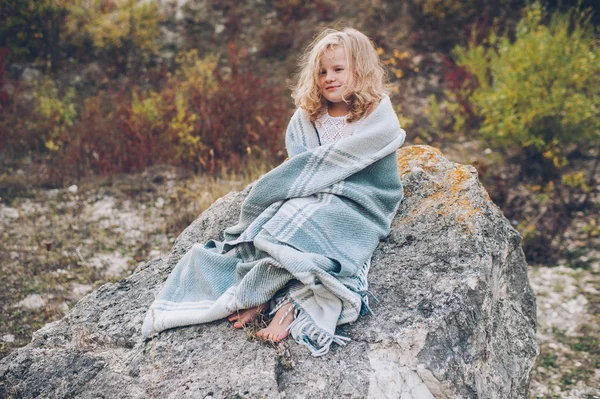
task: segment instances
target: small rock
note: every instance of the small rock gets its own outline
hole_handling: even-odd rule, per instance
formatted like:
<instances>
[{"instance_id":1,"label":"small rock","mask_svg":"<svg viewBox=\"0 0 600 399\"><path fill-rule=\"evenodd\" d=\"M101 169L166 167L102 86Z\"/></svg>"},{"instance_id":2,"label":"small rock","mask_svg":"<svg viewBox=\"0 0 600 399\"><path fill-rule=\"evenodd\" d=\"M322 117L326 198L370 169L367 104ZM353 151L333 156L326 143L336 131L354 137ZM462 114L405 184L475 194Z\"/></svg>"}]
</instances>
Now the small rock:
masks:
<instances>
[{"instance_id":1,"label":"small rock","mask_svg":"<svg viewBox=\"0 0 600 399\"><path fill-rule=\"evenodd\" d=\"M19 218L19 213L17 209L9 207L3 207L2 210L2 216L12 219L16 219Z\"/></svg>"},{"instance_id":2,"label":"small rock","mask_svg":"<svg viewBox=\"0 0 600 399\"><path fill-rule=\"evenodd\" d=\"M164 205L165 204L165 200L161 197L159 197L156 201L155 203L155 207L158 208L162 208Z\"/></svg>"},{"instance_id":3,"label":"small rock","mask_svg":"<svg viewBox=\"0 0 600 399\"><path fill-rule=\"evenodd\" d=\"M599 293L598 290L591 286L587 286L582 289L587 293L591 293L589 294L597 295Z\"/></svg>"},{"instance_id":4,"label":"small rock","mask_svg":"<svg viewBox=\"0 0 600 399\"><path fill-rule=\"evenodd\" d=\"M15 341L15 336L11 334L7 334L2 337L2 341L7 343L11 343Z\"/></svg>"},{"instance_id":5,"label":"small rock","mask_svg":"<svg viewBox=\"0 0 600 399\"><path fill-rule=\"evenodd\" d=\"M99 254L87 260L88 264L96 268L105 269L104 274L108 277L116 277L120 276L123 272L129 268L129 262L130 258L124 256L118 252L106 254Z\"/></svg>"},{"instance_id":6,"label":"small rock","mask_svg":"<svg viewBox=\"0 0 600 399\"><path fill-rule=\"evenodd\" d=\"M32 68L28 67L24 69L22 73L21 78L23 81L35 81L39 79L40 75L41 74L39 70Z\"/></svg>"},{"instance_id":7,"label":"small rock","mask_svg":"<svg viewBox=\"0 0 600 399\"><path fill-rule=\"evenodd\" d=\"M151 251L150 251L148 256L149 256L150 259L153 259L161 256L161 251L157 250L153 250Z\"/></svg>"},{"instance_id":8,"label":"small rock","mask_svg":"<svg viewBox=\"0 0 600 399\"><path fill-rule=\"evenodd\" d=\"M78 186L76 185L72 185L67 189L70 193L75 194L78 192Z\"/></svg>"},{"instance_id":9,"label":"small rock","mask_svg":"<svg viewBox=\"0 0 600 399\"><path fill-rule=\"evenodd\" d=\"M46 305L46 303L44 299L38 294L31 294L16 304L15 306L30 309L37 309L42 307Z\"/></svg>"},{"instance_id":10,"label":"small rock","mask_svg":"<svg viewBox=\"0 0 600 399\"><path fill-rule=\"evenodd\" d=\"M92 286L86 284L72 283L71 286L71 298L75 300L79 300L80 299L87 294L92 290Z\"/></svg>"}]
</instances>

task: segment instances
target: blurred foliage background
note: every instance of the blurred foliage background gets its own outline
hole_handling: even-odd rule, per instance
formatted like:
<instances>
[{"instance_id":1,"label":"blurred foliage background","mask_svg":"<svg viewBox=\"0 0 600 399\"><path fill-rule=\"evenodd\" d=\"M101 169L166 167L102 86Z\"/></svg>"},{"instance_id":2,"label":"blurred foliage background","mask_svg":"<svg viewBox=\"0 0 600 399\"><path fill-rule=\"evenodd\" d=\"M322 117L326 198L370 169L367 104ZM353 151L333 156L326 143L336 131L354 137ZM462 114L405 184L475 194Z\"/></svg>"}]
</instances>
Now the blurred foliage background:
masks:
<instances>
[{"instance_id":1,"label":"blurred foliage background","mask_svg":"<svg viewBox=\"0 0 600 399\"><path fill-rule=\"evenodd\" d=\"M549 262L565 250L562 238L576 212L597 212L600 111L600 71L598 38L599 2L590 0L576 2L507 0L423 0L359 2L277 0L238 2L230 0L2 0L0 12L0 147L4 201L11 199L7 175L25 165L41 187L63 187L91 176L141 171L155 164L171 164L210 176L272 168L284 159L283 133L294 108L288 90L298 57L321 26L352 26L372 37L387 68L400 120L409 134L409 142L445 147L454 144L468 152L473 142L488 154L472 160L492 198L521 232L529 261ZM598 235L598 229L591 226L589 235Z\"/></svg>"},{"instance_id":2,"label":"blurred foliage background","mask_svg":"<svg viewBox=\"0 0 600 399\"><path fill-rule=\"evenodd\" d=\"M169 250L177 236L215 200L233 190L239 190L285 159L284 132L294 108L289 89L299 56L321 27L355 27L371 37L387 70L397 115L408 136L406 145L427 144L441 149L448 159L474 165L487 192L522 236L529 267L529 280L537 295L539 356L531 373L531 398L598 397L600 361L600 283L599 274L600 242L600 49L598 41L599 0L345 0L312 0L0 0L0 359L30 341L34 331L64 316L78 300L105 282L115 282ZM0 380L0 398L6 389Z\"/></svg>"}]
</instances>

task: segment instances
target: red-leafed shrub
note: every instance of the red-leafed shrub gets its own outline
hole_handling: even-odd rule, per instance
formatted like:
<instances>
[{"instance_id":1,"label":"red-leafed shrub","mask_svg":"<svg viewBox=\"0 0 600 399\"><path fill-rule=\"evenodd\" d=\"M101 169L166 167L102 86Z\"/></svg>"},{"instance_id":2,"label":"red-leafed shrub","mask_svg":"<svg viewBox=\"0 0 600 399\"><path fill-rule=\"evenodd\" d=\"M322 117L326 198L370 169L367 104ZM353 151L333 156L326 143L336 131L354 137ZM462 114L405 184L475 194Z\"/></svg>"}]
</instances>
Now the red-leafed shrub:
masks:
<instances>
[{"instance_id":1,"label":"red-leafed shrub","mask_svg":"<svg viewBox=\"0 0 600 399\"><path fill-rule=\"evenodd\" d=\"M92 173L109 173L138 171L157 163L180 165L202 172L241 171L257 160L264 164L275 165L283 158L283 137L292 103L285 94L285 86L268 86L265 78L256 75L249 67L246 51L230 44L224 61L210 55L201 59L195 50L177 56L177 67L174 73L164 72L164 76L154 78L161 86L133 86L123 83L121 88L113 87L81 100L72 88L59 89L50 79L42 79L32 87L34 108L30 111L21 105L22 114L12 120L12 126L16 127L11 137L14 142L18 137L25 142L25 150L40 156L49 177L57 184L62 181Z\"/></svg>"},{"instance_id":2,"label":"red-leafed shrub","mask_svg":"<svg viewBox=\"0 0 600 399\"><path fill-rule=\"evenodd\" d=\"M476 117L470 99L477 86L477 81L470 71L464 66L457 65L447 57L443 55L443 60L446 66L444 74L444 79L451 97L455 101L456 107L453 108L455 120L457 121L455 128L460 129L465 125L469 126L475 121Z\"/></svg>"}]
</instances>

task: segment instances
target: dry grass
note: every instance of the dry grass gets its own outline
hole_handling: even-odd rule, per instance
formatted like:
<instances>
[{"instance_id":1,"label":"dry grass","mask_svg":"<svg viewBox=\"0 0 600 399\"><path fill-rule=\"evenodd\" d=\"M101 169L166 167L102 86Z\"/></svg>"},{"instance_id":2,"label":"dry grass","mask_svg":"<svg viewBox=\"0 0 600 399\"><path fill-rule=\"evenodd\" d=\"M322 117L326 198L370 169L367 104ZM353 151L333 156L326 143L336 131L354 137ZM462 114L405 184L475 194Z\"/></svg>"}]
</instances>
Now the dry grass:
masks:
<instances>
[{"instance_id":1,"label":"dry grass","mask_svg":"<svg viewBox=\"0 0 600 399\"><path fill-rule=\"evenodd\" d=\"M268 169L265 165L250 167L245 175L224 173L219 177L194 176L170 167L154 167L140 174L94 178L81 183L76 187L48 190L34 184L25 178L28 174L21 171L0 179L4 197L0 201L0 321L0 358L30 341L32 333L47 323L61 318L81 297L107 282L114 282L129 275L141 263L157 257L168 252L175 238L194 220L217 199L233 190L240 190Z\"/></svg>"}]
</instances>

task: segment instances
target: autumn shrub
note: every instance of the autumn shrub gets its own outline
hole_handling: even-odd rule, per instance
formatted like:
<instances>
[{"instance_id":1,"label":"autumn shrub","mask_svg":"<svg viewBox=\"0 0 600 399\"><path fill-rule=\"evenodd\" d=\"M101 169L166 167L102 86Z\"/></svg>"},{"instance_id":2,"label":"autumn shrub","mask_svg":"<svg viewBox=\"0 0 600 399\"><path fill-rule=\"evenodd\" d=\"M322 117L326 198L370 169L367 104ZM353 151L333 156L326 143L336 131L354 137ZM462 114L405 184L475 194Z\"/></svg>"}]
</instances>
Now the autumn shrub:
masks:
<instances>
[{"instance_id":1,"label":"autumn shrub","mask_svg":"<svg viewBox=\"0 0 600 399\"><path fill-rule=\"evenodd\" d=\"M146 66L152 63L159 50L160 24L163 18L157 1L127 0L16 0L2 2L2 11L0 15L0 47L9 47L11 62L30 62L35 64L37 68L57 72L69 58L80 62L99 61L105 65L108 73L114 76L126 73L133 77Z\"/></svg>"},{"instance_id":2,"label":"autumn shrub","mask_svg":"<svg viewBox=\"0 0 600 399\"><path fill-rule=\"evenodd\" d=\"M457 47L453 53L458 66L466 68L476 80L477 85L468 99L473 112L480 121L478 132L489 145L498 150L511 165L516 165L519 172L514 174L515 178L528 186L538 204L527 214L506 204L505 211L517 220L531 258L539 259L553 254L550 248L553 241L559 240L574 213L589 206L595 184L600 138L600 62L600 50L590 18L589 10L572 9L566 13L553 12L547 24L542 23L548 14L538 2L524 10L524 15L518 24L513 39L507 34L500 36L493 30L484 43L471 42L468 47ZM591 159L581 171L574 167L583 159Z\"/></svg>"},{"instance_id":3,"label":"autumn shrub","mask_svg":"<svg viewBox=\"0 0 600 399\"><path fill-rule=\"evenodd\" d=\"M255 75L247 61L247 51L229 44L226 61L219 63L217 57L210 55L201 59L195 50L183 53L177 58L178 68L160 91L150 91L134 96L132 113L123 129L130 129L130 135L139 136L141 132L152 133L154 145L149 142L147 149L152 145L171 149L171 153L167 154L173 163L211 173L225 169L240 170L252 159L270 160L272 165L281 161L282 137L289 109L285 101L284 86L274 87L266 85L266 79Z\"/></svg>"},{"instance_id":4,"label":"autumn shrub","mask_svg":"<svg viewBox=\"0 0 600 399\"><path fill-rule=\"evenodd\" d=\"M72 3L66 16L62 34L63 40L80 59L87 58L85 52L91 52L95 58L108 64L109 73L116 74L128 74L132 77L138 72L157 55L159 48L160 23L163 18L157 1L121 0L70 0Z\"/></svg>"},{"instance_id":5,"label":"autumn shrub","mask_svg":"<svg viewBox=\"0 0 600 399\"><path fill-rule=\"evenodd\" d=\"M448 104L448 112L452 113L451 122L455 131L460 131L474 127L477 121L477 116L474 111L471 99L474 91L478 85L477 81L471 70L464 65L458 65L448 57L443 56L445 67L443 74L446 85L445 93L447 97L452 99L452 102Z\"/></svg>"},{"instance_id":6,"label":"autumn shrub","mask_svg":"<svg viewBox=\"0 0 600 399\"><path fill-rule=\"evenodd\" d=\"M177 58L175 72L166 72L161 84L157 86L123 84L128 80L83 99L71 86L59 88L54 81L44 78L32 84L31 91L33 99L28 110L22 99L16 102L21 113L11 119L12 132L8 140L14 149L14 140L26 143L22 153L34 154L44 165L47 177L56 184L93 173L108 173L140 171L153 164L173 164L212 174L223 172L243 172L257 163L271 168L283 159L283 134L290 115L291 102L284 92L285 86L268 86L266 80L251 71L246 51L229 45L227 56L220 58L213 54L201 58L196 50L181 53Z\"/></svg>"}]
</instances>

